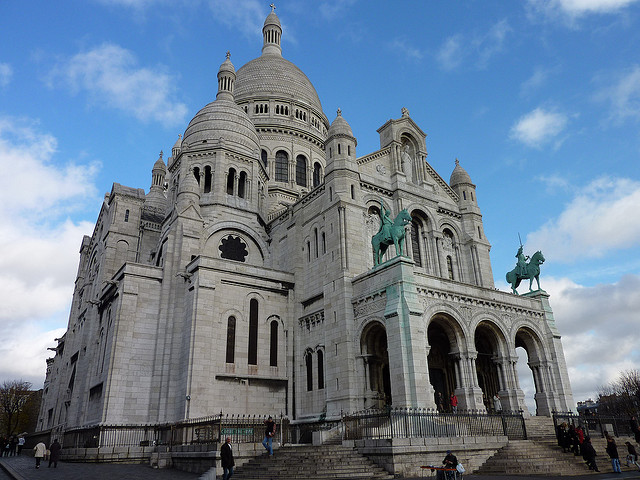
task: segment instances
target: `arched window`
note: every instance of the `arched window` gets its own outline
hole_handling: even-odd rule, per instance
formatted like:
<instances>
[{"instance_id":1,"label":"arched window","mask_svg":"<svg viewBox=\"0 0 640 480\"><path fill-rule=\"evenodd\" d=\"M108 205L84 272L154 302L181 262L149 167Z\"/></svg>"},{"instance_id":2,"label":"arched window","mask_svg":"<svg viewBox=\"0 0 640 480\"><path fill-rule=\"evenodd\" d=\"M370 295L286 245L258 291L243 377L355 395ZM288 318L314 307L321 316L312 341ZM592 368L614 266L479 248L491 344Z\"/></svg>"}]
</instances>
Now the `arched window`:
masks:
<instances>
[{"instance_id":1,"label":"arched window","mask_svg":"<svg viewBox=\"0 0 640 480\"><path fill-rule=\"evenodd\" d=\"M255 299L251 299L250 302L249 330L248 347L248 365L257 365L257 351L258 329L258 301Z\"/></svg>"},{"instance_id":2,"label":"arched window","mask_svg":"<svg viewBox=\"0 0 640 480\"><path fill-rule=\"evenodd\" d=\"M314 188L320 185L321 179L321 166L317 161L314 165L313 174L313 186Z\"/></svg>"},{"instance_id":3,"label":"arched window","mask_svg":"<svg viewBox=\"0 0 640 480\"><path fill-rule=\"evenodd\" d=\"M124 222L128 222L130 213L130 210L128 209L126 209L124 217Z\"/></svg>"},{"instance_id":4,"label":"arched window","mask_svg":"<svg viewBox=\"0 0 640 480\"><path fill-rule=\"evenodd\" d=\"M199 185L200 183L200 168L198 167L194 167L193 169L193 173L196 180Z\"/></svg>"},{"instance_id":5,"label":"arched window","mask_svg":"<svg viewBox=\"0 0 640 480\"><path fill-rule=\"evenodd\" d=\"M280 106L278 105L276 105L276 109L275 113L278 114L280 114Z\"/></svg>"},{"instance_id":6,"label":"arched window","mask_svg":"<svg viewBox=\"0 0 640 480\"><path fill-rule=\"evenodd\" d=\"M322 254L326 254L326 237L325 232L322 232L321 239L322 237Z\"/></svg>"},{"instance_id":7,"label":"arched window","mask_svg":"<svg viewBox=\"0 0 640 480\"><path fill-rule=\"evenodd\" d=\"M316 227L314 230L314 242L315 258L318 258L318 231Z\"/></svg>"},{"instance_id":8,"label":"arched window","mask_svg":"<svg viewBox=\"0 0 640 480\"><path fill-rule=\"evenodd\" d=\"M227 332L226 353L226 363L235 363L235 339L236 323L236 319L233 315L228 318Z\"/></svg>"},{"instance_id":9,"label":"arched window","mask_svg":"<svg viewBox=\"0 0 640 480\"><path fill-rule=\"evenodd\" d=\"M275 180L279 182L288 182L288 154L281 150L276 153L275 164Z\"/></svg>"},{"instance_id":10,"label":"arched window","mask_svg":"<svg viewBox=\"0 0 640 480\"><path fill-rule=\"evenodd\" d=\"M311 260L311 252L310 243L308 240L306 243L307 247L307 250L308 262L312 261Z\"/></svg>"},{"instance_id":11,"label":"arched window","mask_svg":"<svg viewBox=\"0 0 640 480\"><path fill-rule=\"evenodd\" d=\"M209 193L211 192L212 180L212 175L211 166L205 166L204 173L205 173L204 184L204 193Z\"/></svg>"},{"instance_id":12,"label":"arched window","mask_svg":"<svg viewBox=\"0 0 640 480\"><path fill-rule=\"evenodd\" d=\"M277 366L278 348L278 321L274 320L270 324L270 366Z\"/></svg>"},{"instance_id":13,"label":"arched window","mask_svg":"<svg viewBox=\"0 0 640 480\"><path fill-rule=\"evenodd\" d=\"M449 279L454 280L454 273L452 257L451 256L447 256L446 258L448 273Z\"/></svg>"},{"instance_id":14,"label":"arched window","mask_svg":"<svg viewBox=\"0 0 640 480\"><path fill-rule=\"evenodd\" d=\"M264 165L266 169L268 165L267 153L266 150L263 149L261 152L261 158L263 165Z\"/></svg>"},{"instance_id":15,"label":"arched window","mask_svg":"<svg viewBox=\"0 0 640 480\"><path fill-rule=\"evenodd\" d=\"M338 153L340 156L341 152L341 144L338 144Z\"/></svg>"},{"instance_id":16,"label":"arched window","mask_svg":"<svg viewBox=\"0 0 640 480\"><path fill-rule=\"evenodd\" d=\"M351 185L350 187L351 199L355 199L355 189L354 185Z\"/></svg>"},{"instance_id":17,"label":"arched window","mask_svg":"<svg viewBox=\"0 0 640 480\"><path fill-rule=\"evenodd\" d=\"M413 219L411 223L411 243L413 259L416 266L422 266L421 249L421 244L420 242L422 226L419 220Z\"/></svg>"},{"instance_id":18,"label":"arched window","mask_svg":"<svg viewBox=\"0 0 640 480\"><path fill-rule=\"evenodd\" d=\"M307 352L305 356L305 360L307 376L307 391L312 391L313 389L313 367L312 362L313 364L312 354L311 352Z\"/></svg>"},{"instance_id":19,"label":"arched window","mask_svg":"<svg viewBox=\"0 0 640 480\"><path fill-rule=\"evenodd\" d=\"M227 180L227 187L226 191L228 195L233 195L234 193L234 187L236 172L234 168L230 168L228 173Z\"/></svg>"},{"instance_id":20,"label":"arched window","mask_svg":"<svg viewBox=\"0 0 640 480\"><path fill-rule=\"evenodd\" d=\"M318 389L324 389L324 359L323 352L322 350L318 350L317 354L317 358L318 380Z\"/></svg>"},{"instance_id":21,"label":"arched window","mask_svg":"<svg viewBox=\"0 0 640 480\"><path fill-rule=\"evenodd\" d=\"M247 179L247 175L245 171L241 172L239 176L238 191L238 197L243 198L245 198L246 188Z\"/></svg>"},{"instance_id":22,"label":"arched window","mask_svg":"<svg viewBox=\"0 0 640 480\"><path fill-rule=\"evenodd\" d=\"M303 187L307 187L307 161L306 157L302 155L298 155L296 158L296 184Z\"/></svg>"}]
</instances>

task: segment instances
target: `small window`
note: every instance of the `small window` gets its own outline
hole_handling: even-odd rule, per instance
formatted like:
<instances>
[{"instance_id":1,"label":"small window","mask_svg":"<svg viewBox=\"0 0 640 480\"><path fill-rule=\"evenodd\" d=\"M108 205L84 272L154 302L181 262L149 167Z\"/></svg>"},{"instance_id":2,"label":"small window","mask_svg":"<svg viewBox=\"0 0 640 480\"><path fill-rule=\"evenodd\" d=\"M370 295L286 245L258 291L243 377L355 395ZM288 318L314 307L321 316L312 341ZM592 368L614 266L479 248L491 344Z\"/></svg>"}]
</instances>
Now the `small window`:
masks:
<instances>
[{"instance_id":1,"label":"small window","mask_svg":"<svg viewBox=\"0 0 640 480\"><path fill-rule=\"evenodd\" d=\"M351 154L350 145L347 146L348 150L347 154L350 156Z\"/></svg>"},{"instance_id":2,"label":"small window","mask_svg":"<svg viewBox=\"0 0 640 480\"><path fill-rule=\"evenodd\" d=\"M337 152L340 156L341 152L341 144L338 144L338 152Z\"/></svg>"},{"instance_id":3,"label":"small window","mask_svg":"<svg viewBox=\"0 0 640 480\"><path fill-rule=\"evenodd\" d=\"M246 192L247 175L245 171L241 172L239 176L238 189L238 197L241 198L245 198Z\"/></svg>"},{"instance_id":4,"label":"small window","mask_svg":"<svg viewBox=\"0 0 640 480\"><path fill-rule=\"evenodd\" d=\"M482 238L482 235L480 226L477 226L478 234L478 238Z\"/></svg>"},{"instance_id":5,"label":"small window","mask_svg":"<svg viewBox=\"0 0 640 480\"><path fill-rule=\"evenodd\" d=\"M226 353L226 363L235 363L235 341L236 323L236 319L233 315L228 318L227 332Z\"/></svg>"},{"instance_id":6,"label":"small window","mask_svg":"<svg viewBox=\"0 0 640 480\"><path fill-rule=\"evenodd\" d=\"M314 188L320 185L321 177L321 166L317 161L315 164L314 162L313 177L313 186Z\"/></svg>"},{"instance_id":7,"label":"small window","mask_svg":"<svg viewBox=\"0 0 640 480\"><path fill-rule=\"evenodd\" d=\"M125 211L124 222L128 222L130 213L130 210L128 209Z\"/></svg>"},{"instance_id":8,"label":"small window","mask_svg":"<svg viewBox=\"0 0 640 480\"><path fill-rule=\"evenodd\" d=\"M288 182L288 154L281 150L276 153L275 166L275 180L279 182Z\"/></svg>"},{"instance_id":9,"label":"small window","mask_svg":"<svg viewBox=\"0 0 640 480\"><path fill-rule=\"evenodd\" d=\"M265 167L265 169L268 165L267 153L266 150L263 149L261 152L261 158L262 162Z\"/></svg>"},{"instance_id":10,"label":"small window","mask_svg":"<svg viewBox=\"0 0 640 480\"><path fill-rule=\"evenodd\" d=\"M354 185L351 185L350 189L351 195L351 199L355 199L355 192Z\"/></svg>"},{"instance_id":11,"label":"small window","mask_svg":"<svg viewBox=\"0 0 640 480\"><path fill-rule=\"evenodd\" d=\"M229 195L233 195L234 193L234 186L236 173L235 169L231 168L230 168L228 173L227 180L227 194Z\"/></svg>"},{"instance_id":12,"label":"small window","mask_svg":"<svg viewBox=\"0 0 640 480\"><path fill-rule=\"evenodd\" d=\"M303 187L307 187L307 162L306 157L302 155L298 155L296 158L296 184Z\"/></svg>"},{"instance_id":13,"label":"small window","mask_svg":"<svg viewBox=\"0 0 640 480\"><path fill-rule=\"evenodd\" d=\"M454 275L453 264L451 256L447 256L446 258L448 273L449 279L454 280Z\"/></svg>"},{"instance_id":14,"label":"small window","mask_svg":"<svg viewBox=\"0 0 640 480\"><path fill-rule=\"evenodd\" d=\"M274 319L270 324L270 366L277 367L278 347L278 322Z\"/></svg>"},{"instance_id":15,"label":"small window","mask_svg":"<svg viewBox=\"0 0 640 480\"><path fill-rule=\"evenodd\" d=\"M475 201L474 200L473 192L470 192L471 197L471 201Z\"/></svg>"},{"instance_id":16,"label":"small window","mask_svg":"<svg viewBox=\"0 0 640 480\"><path fill-rule=\"evenodd\" d=\"M199 186L200 182L200 168L198 167L194 167L193 172L195 178Z\"/></svg>"},{"instance_id":17,"label":"small window","mask_svg":"<svg viewBox=\"0 0 640 480\"><path fill-rule=\"evenodd\" d=\"M250 304L249 334L248 345L248 365L257 365L257 351L258 329L258 301L255 299L251 299Z\"/></svg>"},{"instance_id":18,"label":"small window","mask_svg":"<svg viewBox=\"0 0 640 480\"><path fill-rule=\"evenodd\" d=\"M318 389L324 389L324 359L323 352L322 350L318 350L317 354L317 358L318 380Z\"/></svg>"},{"instance_id":19,"label":"small window","mask_svg":"<svg viewBox=\"0 0 640 480\"><path fill-rule=\"evenodd\" d=\"M326 254L326 237L325 232L322 232L322 254Z\"/></svg>"},{"instance_id":20,"label":"small window","mask_svg":"<svg viewBox=\"0 0 640 480\"><path fill-rule=\"evenodd\" d=\"M308 262L312 261L311 260L311 252L310 243L308 240L306 244L307 246L307 250Z\"/></svg>"},{"instance_id":21,"label":"small window","mask_svg":"<svg viewBox=\"0 0 640 480\"><path fill-rule=\"evenodd\" d=\"M313 375L312 354L311 352L307 352L305 356L305 360L307 376L307 391L312 391L313 389Z\"/></svg>"},{"instance_id":22,"label":"small window","mask_svg":"<svg viewBox=\"0 0 640 480\"><path fill-rule=\"evenodd\" d=\"M466 191L463 191L463 199L465 200L467 199L466 195Z\"/></svg>"},{"instance_id":23,"label":"small window","mask_svg":"<svg viewBox=\"0 0 640 480\"><path fill-rule=\"evenodd\" d=\"M204 170L205 174L204 183L204 193L209 193L211 192L212 180L212 173L211 166L206 166Z\"/></svg>"}]
</instances>

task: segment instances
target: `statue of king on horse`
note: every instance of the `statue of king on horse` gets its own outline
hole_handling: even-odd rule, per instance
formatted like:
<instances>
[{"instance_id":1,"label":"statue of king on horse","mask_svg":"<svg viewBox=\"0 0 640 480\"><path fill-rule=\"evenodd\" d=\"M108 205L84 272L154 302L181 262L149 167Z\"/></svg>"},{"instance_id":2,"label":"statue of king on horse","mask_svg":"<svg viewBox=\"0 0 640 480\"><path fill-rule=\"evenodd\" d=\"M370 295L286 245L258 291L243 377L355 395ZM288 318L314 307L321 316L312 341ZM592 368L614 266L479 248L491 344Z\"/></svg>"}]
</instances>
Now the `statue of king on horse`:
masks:
<instances>
[{"instance_id":1,"label":"statue of king on horse","mask_svg":"<svg viewBox=\"0 0 640 480\"><path fill-rule=\"evenodd\" d=\"M534 277L538 286L538 290L540 290L539 276L540 274L540 265L544 263L545 259L541 251L538 251L532 255L528 264L529 256L523 255L523 247L521 243L516 256L517 260L516 267L506 274L506 280L511 286L513 293L517 295L517 289L522 279L529 279L530 281L529 291L532 291L532 284Z\"/></svg>"},{"instance_id":2,"label":"statue of king on horse","mask_svg":"<svg viewBox=\"0 0 640 480\"><path fill-rule=\"evenodd\" d=\"M374 259L374 266L379 265L389 245L394 244L396 251L396 256L403 255L405 234L405 226L411 222L411 216L405 208L400 212L392 222L390 215L390 211L386 208L380 199L380 209L379 214L381 222L380 229L372 238L372 243Z\"/></svg>"}]
</instances>

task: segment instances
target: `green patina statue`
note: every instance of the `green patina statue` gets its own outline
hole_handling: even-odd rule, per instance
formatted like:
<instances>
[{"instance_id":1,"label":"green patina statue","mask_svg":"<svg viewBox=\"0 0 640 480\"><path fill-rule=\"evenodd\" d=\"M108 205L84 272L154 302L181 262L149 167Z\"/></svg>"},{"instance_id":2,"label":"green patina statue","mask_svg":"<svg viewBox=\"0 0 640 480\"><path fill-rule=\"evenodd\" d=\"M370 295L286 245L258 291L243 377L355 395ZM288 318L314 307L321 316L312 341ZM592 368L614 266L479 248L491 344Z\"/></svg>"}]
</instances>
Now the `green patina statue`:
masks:
<instances>
[{"instance_id":1,"label":"green patina statue","mask_svg":"<svg viewBox=\"0 0 640 480\"><path fill-rule=\"evenodd\" d=\"M411 222L411 216L405 208L400 212L392 222L389 211L384 205L382 201L380 201L381 208L379 214L381 222L379 231L372 237L372 241L374 260L374 266L378 266L389 245L394 244L396 251L396 255L403 255L405 232L405 225Z\"/></svg>"},{"instance_id":2,"label":"green patina statue","mask_svg":"<svg viewBox=\"0 0 640 480\"><path fill-rule=\"evenodd\" d=\"M538 286L538 290L540 290L539 276L540 274L540 265L544 263L545 259L541 251L537 251L530 259L529 263L526 262L530 257L523 255L523 247L521 244L516 255L517 260L516 267L511 271L506 274L506 280L511 286L513 293L517 295L517 289L522 279L529 279L530 281L529 291L532 291L532 284L534 277Z\"/></svg>"}]
</instances>

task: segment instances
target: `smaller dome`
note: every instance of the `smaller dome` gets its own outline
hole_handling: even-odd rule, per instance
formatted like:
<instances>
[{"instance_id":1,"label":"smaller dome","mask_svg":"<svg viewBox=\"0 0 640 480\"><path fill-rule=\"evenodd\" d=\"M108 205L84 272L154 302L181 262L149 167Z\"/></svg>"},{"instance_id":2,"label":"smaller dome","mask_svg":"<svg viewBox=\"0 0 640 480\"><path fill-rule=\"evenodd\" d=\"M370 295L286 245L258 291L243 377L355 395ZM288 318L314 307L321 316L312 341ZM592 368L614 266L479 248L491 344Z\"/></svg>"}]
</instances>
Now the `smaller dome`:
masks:
<instances>
[{"instance_id":1,"label":"smaller dome","mask_svg":"<svg viewBox=\"0 0 640 480\"><path fill-rule=\"evenodd\" d=\"M341 135L344 136L353 137L353 133L351 128L347 121L342 117L341 109L337 109L337 116L332 123L328 131L327 137L337 136Z\"/></svg>"},{"instance_id":2,"label":"smaller dome","mask_svg":"<svg viewBox=\"0 0 640 480\"><path fill-rule=\"evenodd\" d=\"M460 184L469 184L473 185L470 177L466 170L462 167L461 167L458 159L456 159L455 162L456 165L451 175L449 183L451 187Z\"/></svg>"},{"instance_id":3,"label":"smaller dome","mask_svg":"<svg viewBox=\"0 0 640 480\"><path fill-rule=\"evenodd\" d=\"M181 182L178 193L191 193L196 195L200 198L200 189L196 179L195 178L193 169L189 168L184 178Z\"/></svg>"},{"instance_id":4,"label":"smaller dome","mask_svg":"<svg viewBox=\"0 0 640 480\"><path fill-rule=\"evenodd\" d=\"M234 66L230 60L230 51L227 51L225 60L220 66L218 76L219 76L223 73L227 72L232 73L235 77L235 70Z\"/></svg>"},{"instance_id":5,"label":"smaller dome","mask_svg":"<svg viewBox=\"0 0 640 480\"><path fill-rule=\"evenodd\" d=\"M267 27L271 25L275 25L281 28L282 28L279 19L274 10L272 10L269 14L265 20L263 28Z\"/></svg>"},{"instance_id":6,"label":"smaller dome","mask_svg":"<svg viewBox=\"0 0 640 480\"><path fill-rule=\"evenodd\" d=\"M163 160L163 153L161 150L159 157L155 163L154 164L152 171L153 172L155 173L156 171L164 173L166 172L166 166Z\"/></svg>"}]
</instances>

